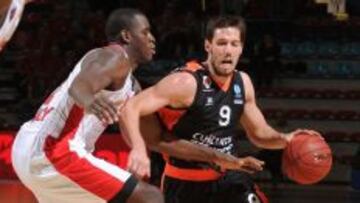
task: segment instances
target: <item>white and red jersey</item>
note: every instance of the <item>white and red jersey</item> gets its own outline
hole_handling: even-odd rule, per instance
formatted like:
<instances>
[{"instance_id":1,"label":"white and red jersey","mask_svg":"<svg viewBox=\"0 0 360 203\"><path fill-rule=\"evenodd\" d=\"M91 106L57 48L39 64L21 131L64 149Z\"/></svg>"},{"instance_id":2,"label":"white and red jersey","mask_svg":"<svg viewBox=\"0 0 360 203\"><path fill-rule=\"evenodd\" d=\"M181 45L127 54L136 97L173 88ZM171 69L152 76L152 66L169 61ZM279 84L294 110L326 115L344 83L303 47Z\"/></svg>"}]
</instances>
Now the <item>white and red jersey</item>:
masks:
<instances>
[{"instance_id":1,"label":"white and red jersey","mask_svg":"<svg viewBox=\"0 0 360 203\"><path fill-rule=\"evenodd\" d=\"M85 112L75 102L69 94L69 88L75 77L79 74L85 57L79 62L66 80L50 95L39 109L34 118L23 125L17 135L12 148L12 163L16 172L20 179L35 195L40 202L60 202L69 203L73 202L84 203L104 203L115 197L124 195L128 197L137 184L136 180L130 173L114 165L94 156L92 153L95 143L107 126L100 121L95 115ZM130 71L122 88L116 91L101 90L98 94L104 94L108 99L117 103L130 97L134 94L132 76Z\"/></svg>"},{"instance_id":2,"label":"white and red jersey","mask_svg":"<svg viewBox=\"0 0 360 203\"><path fill-rule=\"evenodd\" d=\"M33 119L24 124L21 128L31 128L33 133L35 130L38 137L45 138L50 137L54 140L60 140L70 133L74 134L73 137L77 141L83 143L87 150L92 150L97 139L103 132L107 126L103 123L94 115L82 111L84 110L77 105L69 94L69 88L74 79L79 73L81 69L83 58L75 67L68 77L45 101L39 109ZM121 100L124 100L134 95L133 87L132 74L129 73L122 88L116 91L101 90L98 94L104 94L111 101L117 102Z\"/></svg>"}]
</instances>

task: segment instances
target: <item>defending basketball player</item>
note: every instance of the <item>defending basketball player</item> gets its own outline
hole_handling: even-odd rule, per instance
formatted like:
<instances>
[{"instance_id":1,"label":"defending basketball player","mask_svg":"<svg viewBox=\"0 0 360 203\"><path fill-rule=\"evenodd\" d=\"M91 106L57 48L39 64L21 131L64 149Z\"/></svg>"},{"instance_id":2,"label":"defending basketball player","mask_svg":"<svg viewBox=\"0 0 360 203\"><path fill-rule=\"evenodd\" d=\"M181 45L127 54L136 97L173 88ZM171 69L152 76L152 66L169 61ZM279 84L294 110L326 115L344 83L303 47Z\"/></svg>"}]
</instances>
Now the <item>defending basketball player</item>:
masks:
<instances>
[{"instance_id":1,"label":"defending basketball player","mask_svg":"<svg viewBox=\"0 0 360 203\"><path fill-rule=\"evenodd\" d=\"M87 202L164 202L161 192L153 186L138 180L129 172L105 161L94 157L92 153L96 141L108 125L118 119L116 103L121 102L134 94L132 72L139 64L149 62L154 55L155 41L150 31L150 25L143 13L133 9L118 9L112 13L106 24L106 33L110 42L109 46L94 49L88 52L78 63L65 81L50 95L39 109L34 118L23 125L17 135L12 150L12 163L19 178L34 194L40 203L57 202ZM132 143L132 152L136 157L136 168L132 171L141 177L149 174L149 162L144 142L141 137L131 136L130 139Z\"/></svg>"},{"instance_id":2,"label":"defending basketball player","mask_svg":"<svg viewBox=\"0 0 360 203\"><path fill-rule=\"evenodd\" d=\"M1 0L0 5L0 53L6 44L11 38L15 31L19 23L22 16L25 5L34 0Z\"/></svg>"},{"instance_id":3,"label":"defending basketball player","mask_svg":"<svg viewBox=\"0 0 360 203\"><path fill-rule=\"evenodd\" d=\"M236 135L235 128L239 123L243 126L249 139L258 147L272 149L283 149L295 134L304 131L311 134L318 134L309 130L297 130L286 134L278 132L269 126L256 104L254 89L248 74L234 70L242 53L245 37L245 25L242 18L234 16L222 16L211 20L207 26L205 48L209 58L203 63L190 62L184 67L162 79L159 83L145 90L128 101L123 109L121 119L129 135L140 135L139 124L139 117L159 110L159 114L170 132L175 136L230 154L235 152L233 140ZM164 172L163 186L166 203L176 202L178 203L193 202L242 202L250 203L261 202L255 186L250 177L244 173L232 172L221 173L205 167L203 163L186 160L164 155L167 162ZM263 162L251 157L245 157L243 164L239 166L238 170L251 173L262 170ZM267 201L262 197L262 202Z\"/></svg>"}]
</instances>

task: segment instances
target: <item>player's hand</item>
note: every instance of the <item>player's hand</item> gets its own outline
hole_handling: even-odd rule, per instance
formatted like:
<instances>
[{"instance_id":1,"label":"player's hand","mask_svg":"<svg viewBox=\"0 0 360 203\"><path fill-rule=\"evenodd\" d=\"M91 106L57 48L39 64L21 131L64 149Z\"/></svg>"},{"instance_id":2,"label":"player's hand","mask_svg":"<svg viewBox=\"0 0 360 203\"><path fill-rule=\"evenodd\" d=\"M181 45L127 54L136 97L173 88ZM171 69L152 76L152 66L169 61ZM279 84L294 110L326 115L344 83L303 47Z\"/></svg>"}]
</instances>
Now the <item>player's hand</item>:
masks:
<instances>
[{"instance_id":1,"label":"player's hand","mask_svg":"<svg viewBox=\"0 0 360 203\"><path fill-rule=\"evenodd\" d=\"M244 158L238 158L239 169L238 170L246 172L252 174L256 172L261 171L263 170L263 166L265 163L266 162L262 161L250 156L248 156Z\"/></svg>"},{"instance_id":2,"label":"player's hand","mask_svg":"<svg viewBox=\"0 0 360 203\"><path fill-rule=\"evenodd\" d=\"M104 123L108 124L112 124L118 121L119 119L116 104L110 101L105 97L104 97L100 94L94 97L92 101L85 105L85 109L86 111L94 114Z\"/></svg>"},{"instance_id":3,"label":"player's hand","mask_svg":"<svg viewBox=\"0 0 360 203\"><path fill-rule=\"evenodd\" d=\"M131 173L135 175L138 179L146 179L150 177L150 160L147 154L146 150L140 150L133 148L130 152L128 157L127 170Z\"/></svg>"},{"instance_id":4,"label":"player's hand","mask_svg":"<svg viewBox=\"0 0 360 203\"><path fill-rule=\"evenodd\" d=\"M301 134L307 134L315 136L318 136L322 138L323 139L324 139L319 132L313 130L307 129L298 129L296 130L286 134L284 134L284 137L287 142L288 143L292 142L291 141L296 135Z\"/></svg>"},{"instance_id":5,"label":"player's hand","mask_svg":"<svg viewBox=\"0 0 360 203\"><path fill-rule=\"evenodd\" d=\"M216 154L218 158L213 163L220 167L222 171L229 170L237 170L244 171L249 173L253 173L258 171L262 171L263 169L264 162L253 157L238 158L231 155L225 154L220 152Z\"/></svg>"}]
</instances>

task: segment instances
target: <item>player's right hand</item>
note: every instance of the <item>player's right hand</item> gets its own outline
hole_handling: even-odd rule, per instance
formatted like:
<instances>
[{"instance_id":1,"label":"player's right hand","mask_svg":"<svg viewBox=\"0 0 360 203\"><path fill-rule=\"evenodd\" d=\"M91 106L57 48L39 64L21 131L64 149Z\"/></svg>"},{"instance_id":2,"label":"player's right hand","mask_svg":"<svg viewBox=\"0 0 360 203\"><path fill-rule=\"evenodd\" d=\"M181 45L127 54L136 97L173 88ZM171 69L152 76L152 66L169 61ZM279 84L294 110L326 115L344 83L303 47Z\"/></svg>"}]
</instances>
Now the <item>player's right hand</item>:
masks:
<instances>
[{"instance_id":1,"label":"player's right hand","mask_svg":"<svg viewBox=\"0 0 360 203\"><path fill-rule=\"evenodd\" d=\"M224 171L227 170L235 170L247 172L252 174L253 173L260 171L264 170L263 169L264 162L255 158L250 156L242 158L238 158L231 155L220 153L216 155L218 158L213 162L217 165Z\"/></svg>"},{"instance_id":2,"label":"player's right hand","mask_svg":"<svg viewBox=\"0 0 360 203\"><path fill-rule=\"evenodd\" d=\"M98 117L98 119L107 124L112 124L118 121L119 119L116 106L113 102L109 101L105 96L104 98L101 94L95 96L92 101L85 105L85 110L88 112L92 113Z\"/></svg>"},{"instance_id":3,"label":"player's right hand","mask_svg":"<svg viewBox=\"0 0 360 203\"><path fill-rule=\"evenodd\" d=\"M146 179L150 177L150 160L148 156L146 151L133 148L130 152L128 157L127 170L131 173L135 175L138 179Z\"/></svg>"}]
</instances>

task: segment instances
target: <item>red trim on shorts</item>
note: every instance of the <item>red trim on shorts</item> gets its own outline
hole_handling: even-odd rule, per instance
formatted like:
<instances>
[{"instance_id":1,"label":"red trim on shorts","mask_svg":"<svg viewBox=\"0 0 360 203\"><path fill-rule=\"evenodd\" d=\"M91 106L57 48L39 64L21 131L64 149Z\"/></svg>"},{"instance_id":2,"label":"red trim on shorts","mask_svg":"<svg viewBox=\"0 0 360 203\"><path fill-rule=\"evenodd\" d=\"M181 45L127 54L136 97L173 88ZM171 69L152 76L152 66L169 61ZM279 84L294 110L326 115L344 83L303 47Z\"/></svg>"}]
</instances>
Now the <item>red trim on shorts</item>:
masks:
<instances>
[{"instance_id":1,"label":"red trim on shorts","mask_svg":"<svg viewBox=\"0 0 360 203\"><path fill-rule=\"evenodd\" d=\"M46 156L56 169L58 172L67 177L81 187L105 200L109 200L115 196L123 187L125 184L108 173L98 168L92 164L85 158L79 157L77 153L70 151L69 146L69 140L73 138L77 132L77 128L73 128L74 125L78 126L83 114L80 108L74 106L71 111L64 129L59 138L55 138L49 135L46 139L44 149Z\"/></svg>"}]
</instances>

